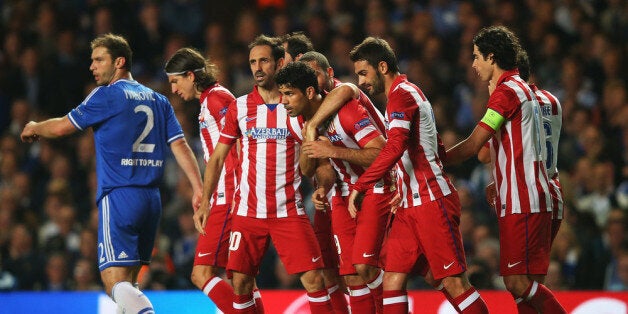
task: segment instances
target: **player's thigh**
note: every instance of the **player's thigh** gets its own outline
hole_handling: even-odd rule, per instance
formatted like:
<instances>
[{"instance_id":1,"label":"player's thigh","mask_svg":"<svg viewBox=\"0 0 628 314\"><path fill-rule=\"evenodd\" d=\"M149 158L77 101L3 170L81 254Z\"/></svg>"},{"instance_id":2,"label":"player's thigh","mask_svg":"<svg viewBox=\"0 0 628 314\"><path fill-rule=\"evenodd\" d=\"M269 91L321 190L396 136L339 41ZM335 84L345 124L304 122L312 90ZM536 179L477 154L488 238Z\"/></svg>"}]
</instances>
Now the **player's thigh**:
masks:
<instances>
[{"instance_id":1,"label":"player's thigh","mask_svg":"<svg viewBox=\"0 0 628 314\"><path fill-rule=\"evenodd\" d=\"M113 266L131 266L149 263L154 245L156 233L161 215L161 202L158 189L125 187L114 189L98 202L99 214L98 249L100 270Z\"/></svg>"},{"instance_id":2,"label":"player's thigh","mask_svg":"<svg viewBox=\"0 0 628 314\"><path fill-rule=\"evenodd\" d=\"M271 238L279 256L289 274L294 274L316 269L323 268L322 254L309 219L305 214L301 216L278 218L273 218L269 219L269 230Z\"/></svg>"},{"instance_id":3,"label":"player's thigh","mask_svg":"<svg viewBox=\"0 0 628 314\"><path fill-rule=\"evenodd\" d=\"M384 264L384 268L386 272L404 273L411 273L415 267L415 264L423 254L423 251L415 229L415 224L411 216L408 208L400 208L395 215L389 230L385 245L386 254Z\"/></svg>"},{"instance_id":4,"label":"player's thigh","mask_svg":"<svg viewBox=\"0 0 628 314\"><path fill-rule=\"evenodd\" d=\"M332 199L331 209L332 207L332 228L334 240L337 251L339 270L340 275L348 275L356 273L353 260L353 250L355 233L356 229L357 221L350 216L346 201L347 197L334 196Z\"/></svg>"},{"instance_id":5,"label":"player's thigh","mask_svg":"<svg viewBox=\"0 0 628 314\"><path fill-rule=\"evenodd\" d=\"M415 208L418 235L433 275L436 280L462 273L466 270L466 259L461 234L459 230L460 218L460 205L457 194L453 193L434 201L425 203Z\"/></svg>"},{"instance_id":6,"label":"player's thigh","mask_svg":"<svg viewBox=\"0 0 628 314\"><path fill-rule=\"evenodd\" d=\"M199 235L194 260L194 265L206 265L219 267L223 268L226 267L229 251L229 244L231 228L231 220L230 205L214 205L211 209L205 228L205 235Z\"/></svg>"},{"instance_id":7,"label":"player's thigh","mask_svg":"<svg viewBox=\"0 0 628 314\"><path fill-rule=\"evenodd\" d=\"M500 272L503 276L512 275L546 275L549 264L549 257L551 244L552 222L552 214L551 213L517 214L513 214L498 218L500 237Z\"/></svg>"},{"instance_id":8,"label":"player's thigh","mask_svg":"<svg viewBox=\"0 0 628 314\"><path fill-rule=\"evenodd\" d=\"M262 258L268 248L269 242L269 230L268 219L262 219L233 215L229 246L229 256L227 264L227 269L245 274L249 276L257 276Z\"/></svg>"},{"instance_id":9,"label":"player's thigh","mask_svg":"<svg viewBox=\"0 0 628 314\"><path fill-rule=\"evenodd\" d=\"M390 207L389 203L393 195L392 193L377 194L367 193L364 198L361 209L357 217L357 221L352 259L354 264L363 264L375 266L379 266L380 254L390 213Z\"/></svg>"}]
</instances>

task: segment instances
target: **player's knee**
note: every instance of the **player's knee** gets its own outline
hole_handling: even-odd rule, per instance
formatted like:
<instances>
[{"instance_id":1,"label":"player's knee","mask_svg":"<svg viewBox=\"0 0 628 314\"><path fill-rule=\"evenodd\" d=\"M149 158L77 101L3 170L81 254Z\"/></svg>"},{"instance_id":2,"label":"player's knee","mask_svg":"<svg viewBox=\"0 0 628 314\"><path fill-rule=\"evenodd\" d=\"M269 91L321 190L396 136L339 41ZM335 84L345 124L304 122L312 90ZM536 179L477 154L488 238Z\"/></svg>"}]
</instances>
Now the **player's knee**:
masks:
<instances>
[{"instance_id":1,"label":"player's knee","mask_svg":"<svg viewBox=\"0 0 628 314\"><path fill-rule=\"evenodd\" d=\"M384 290L405 290L407 277L407 274L403 273L387 272L384 273L383 282L383 286Z\"/></svg>"},{"instance_id":2,"label":"player's knee","mask_svg":"<svg viewBox=\"0 0 628 314\"><path fill-rule=\"evenodd\" d=\"M511 276L506 276L503 278L506 289L511 293L517 296L522 296L529 285L530 281L525 275L515 275Z\"/></svg>"},{"instance_id":3,"label":"player's knee","mask_svg":"<svg viewBox=\"0 0 628 314\"><path fill-rule=\"evenodd\" d=\"M201 267L195 266L192 270L190 277L190 279L194 285L200 289L202 289L204 285L212 276L212 271L211 267Z\"/></svg>"},{"instance_id":4,"label":"player's knee","mask_svg":"<svg viewBox=\"0 0 628 314\"><path fill-rule=\"evenodd\" d=\"M301 275L300 279L305 289L309 292L319 291L324 288L323 278L320 270L311 270L306 272Z\"/></svg>"},{"instance_id":5,"label":"player's knee","mask_svg":"<svg viewBox=\"0 0 628 314\"><path fill-rule=\"evenodd\" d=\"M355 264L354 266L356 270L356 271L360 277L367 282L369 282L379 275L380 271L379 270L381 269L365 264Z\"/></svg>"}]
</instances>

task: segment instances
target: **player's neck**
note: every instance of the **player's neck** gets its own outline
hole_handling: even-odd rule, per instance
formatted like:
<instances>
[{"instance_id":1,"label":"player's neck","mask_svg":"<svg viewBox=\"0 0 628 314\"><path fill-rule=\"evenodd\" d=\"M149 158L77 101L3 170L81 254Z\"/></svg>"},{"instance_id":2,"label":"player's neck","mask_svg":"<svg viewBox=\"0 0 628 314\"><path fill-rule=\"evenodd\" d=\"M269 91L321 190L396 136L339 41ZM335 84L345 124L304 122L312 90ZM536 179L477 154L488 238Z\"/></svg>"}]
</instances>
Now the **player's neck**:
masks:
<instances>
[{"instance_id":1,"label":"player's neck","mask_svg":"<svg viewBox=\"0 0 628 314\"><path fill-rule=\"evenodd\" d=\"M313 99L309 101L309 105L306 109L303 114L303 117L307 120L311 119L321 106L323 99L321 95L317 94Z\"/></svg>"},{"instance_id":2,"label":"player's neck","mask_svg":"<svg viewBox=\"0 0 628 314\"><path fill-rule=\"evenodd\" d=\"M113 78L112 79L109 84L110 85L114 83L119 80L133 80L131 73L129 71L121 69L120 69L116 71Z\"/></svg>"},{"instance_id":3,"label":"player's neck","mask_svg":"<svg viewBox=\"0 0 628 314\"><path fill-rule=\"evenodd\" d=\"M268 89L264 88L258 85L258 91L261 97L264 101L264 102L268 104L272 104L279 103L281 99L281 94L275 84L272 89Z\"/></svg>"},{"instance_id":4,"label":"player's neck","mask_svg":"<svg viewBox=\"0 0 628 314\"><path fill-rule=\"evenodd\" d=\"M396 73L384 74L384 76L385 96L388 97L389 92L392 85L395 80L400 74L399 72L394 72Z\"/></svg>"}]
</instances>

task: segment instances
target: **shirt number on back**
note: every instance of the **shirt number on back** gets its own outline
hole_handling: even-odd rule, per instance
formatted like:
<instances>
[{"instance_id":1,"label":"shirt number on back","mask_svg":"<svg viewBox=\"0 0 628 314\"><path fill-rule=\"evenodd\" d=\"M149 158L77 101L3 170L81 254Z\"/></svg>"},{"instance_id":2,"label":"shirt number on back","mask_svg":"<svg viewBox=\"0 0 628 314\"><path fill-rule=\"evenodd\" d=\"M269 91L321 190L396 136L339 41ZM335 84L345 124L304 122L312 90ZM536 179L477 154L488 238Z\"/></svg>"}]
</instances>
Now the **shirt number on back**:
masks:
<instances>
[{"instance_id":1,"label":"shirt number on back","mask_svg":"<svg viewBox=\"0 0 628 314\"><path fill-rule=\"evenodd\" d=\"M546 165L546 169L548 169L549 170L552 165L553 161L553 156L554 152L553 151L553 147L551 141L550 141L552 133L552 128L550 123L545 121L544 120L543 125L545 130L546 140L547 154Z\"/></svg>"},{"instance_id":2,"label":"shirt number on back","mask_svg":"<svg viewBox=\"0 0 628 314\"><path fill-rule=\"evenodd\" d=\"M154 144L141 143L148 135L154 126L154 116L153 112L151 108L145 105L140 105L134 108L134 112L136 113L140 112L144 112L147 116L146 124L142 132L133 144L132 151L135 152L143 152L152 153L156 145Z\"/></svg>"}]
</instances>

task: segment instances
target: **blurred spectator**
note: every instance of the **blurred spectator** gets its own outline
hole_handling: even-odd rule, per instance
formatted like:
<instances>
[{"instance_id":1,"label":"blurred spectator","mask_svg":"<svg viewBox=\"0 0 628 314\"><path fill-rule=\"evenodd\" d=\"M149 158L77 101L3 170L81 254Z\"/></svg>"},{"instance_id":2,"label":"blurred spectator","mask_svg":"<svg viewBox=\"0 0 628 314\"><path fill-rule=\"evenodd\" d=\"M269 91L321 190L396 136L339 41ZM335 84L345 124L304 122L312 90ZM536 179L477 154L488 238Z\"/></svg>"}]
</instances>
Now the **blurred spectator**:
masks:
<instances>
[{"instance_id":1,"label":"blurred spectator","mask_svg":"<svg viewBox=\"0 0 628 314\"><path fill-rule=\"evenodd\" d=\"M79 291L98 291L102 290L102 286L99 282L100 275L99 277L98 269L94 261L88 259L82 258L77 261L74 265L72 276L73 286L72 290Z\"/></svg>"},{"instance_id":2,"label":"blurred spectator","mask_svg":"<svg viewBox=\"0 0 628 314\"><path fill-rule=\"evenodd\" d=\"M21 290L38 290L42 288L45 276L43 270L45 264L44 260L37 250L34 241L34 237L24 224L15 224L11 230L11 236L8 245L2 251L2 264L5 270L14 276L17 281L16 289Z\"/></svg>"},{"instance_id":3,"label":"blurred spectator","mask_svg":"<svg viewBox=\"0 0 628 314\"><path fill-rule=\"evenodd\" d=\"M48 291L65 291L70 290L70 282L67 258L63 252L56 252L49 255L46 264L45 270L46 278L43 290Z\"/></svg>"},{"instance_id":4,"label":"blurred spectator","mask_svg":"<svg viewBox=\"0 0 628 314\"><path fill-rule=\"evenodd\" d=\"M626 220L625 213L620 210L614 210L609 213L603 233L588 239L583 244L581 253L576 270L576 274L574 286L575 289L584 289L588 290L595 289L603 289L610 283L614 283L617 281L611 279L617 276L609 272L612 268L611 264L614 254L618 253L623 241L626 239Z\"/></svg>"},{"instance_id":5,"label":"blurred spectator","mask_svg":"<svg viewBox=\"0 0 628 314\"><path fill-rule=\"evenodd\" d=\"M550 257L559 269L554 269L552 274L561 278L552 278L557 281L553 284L560 285L574 286L576 273L576 269L581 252L581 248L573 228L569 222L564 219L551 247Z\"/></svg>"},{"instance_id":6,"label":"blurred spectator","mask_svg":"<svg viewBox=\"0 0 628 314\"><path fill-rule=\"evenodd\" d=\"M563 106L564 124L557 161L569 213L554 244L547 284L574 289L603 289L605 278L613 278L608 287L620 287L623 260L617 249L626 232L617 207L628 211L628 63L622 58L628 54L628 4L624 1L464 1L442 0L426 1L392 0L357 1L321 0L272 3L260 9L244 1L232 1L215 8L200 0L170 0L158 1L3 1L0 23L0 207L0 289L43 289L45 262L50 259L54 242L68 257L70 270L76 275L80 259L97 260L95 229L99 213L94 202L95 184L93 134L88 133L62 140L23 144L16 136L27 121L42 115L62 115L80 102L95 86L86 64L89 41L98 33L120 32L129 37L135 52L133 73L138 81L165 92L169 91L162 65L179 47L195 46L221 68L221 81L237 96L250 91L251 82L247 45L258 34L280 35L292 31L302 31L313 40L315 49L328 56L337 77L344 81L357 82L348 51L368 33L386 38L398 53L401 69L431 98L443 143L459 142L458 134L468 134L484 112L488 93L470 66L472 37L485 25L505 24L517 32L529 54L536 73L532 79L559 97ZM489 286L484 269L491 269L489 280L494 280L493 260L498 248L493 246L495 218L484 199L487 170L474 160L460 167L445 169L455 177L464 207L461 225L470 269L478 269L472 280L476 286ZM167 179L161 183L164 209L160 255L175 251L168 243L184 248L191 239L183 217L192 212L186 200L190 191L179 182L180 170L175 167L167 169ZM150 284L158 289L190 283L184 265L161 272L158 260ZM268 255L259 282L263 288L291 286L291 278L283 277L274 255ZM198 113L174 97L171 102L184 128L192 127L192 132L186 132L190 146L199 141L193 124ZM72 238L80 237L78 252L73 252L62 229L71 230ZM38 252L40 237L54 240L42 256ZM371 100L383 111L384 99L376 98ZM71 228L62 227L65 221L74 220ZM87 278L81 289L92 286ZM59 184L72 193L60 192ZM413 287L425 288L425 284L417 283Z\"/></svg>"}]
</instances>

